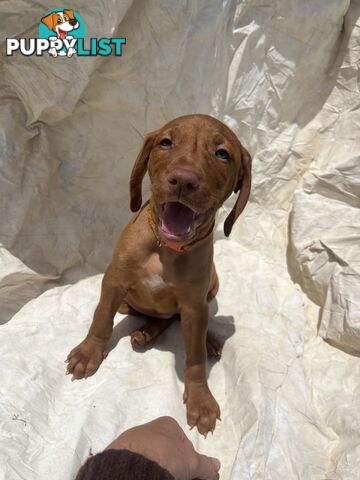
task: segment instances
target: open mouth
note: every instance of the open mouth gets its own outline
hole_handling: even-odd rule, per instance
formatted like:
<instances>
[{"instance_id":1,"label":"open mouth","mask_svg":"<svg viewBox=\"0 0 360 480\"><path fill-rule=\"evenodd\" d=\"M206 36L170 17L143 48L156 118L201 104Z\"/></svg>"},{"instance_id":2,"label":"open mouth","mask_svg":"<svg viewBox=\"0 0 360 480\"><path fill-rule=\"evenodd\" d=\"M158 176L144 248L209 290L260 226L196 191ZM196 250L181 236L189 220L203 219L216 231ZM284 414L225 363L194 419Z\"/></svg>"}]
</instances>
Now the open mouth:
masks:
<instances>
[{"instance_id":1,"label":"open mouth","mask_svg":"<svg viewBox=\"0 0 360 480\"><path fill-rule=\"evenodd\" d=\"M208 216L209 211L202 213L198 213L187 206L179 202L168 202L159 205L158 209L159 221L159 229L163 236L168 239L176 242L185 241L192 238L194 235L197 227L205 221Z\"/></svg>"},{"instance_id":2,"label":"open mouth","mask_svg":"<svg viewBox=\"0 0 360 480\"><path fill-rule=\"evenodd\" d=\"M67 34L67 32L62 30L59 27L58 32L61 40L64 40L66 38Z\"/></svg>"}]
</instances>

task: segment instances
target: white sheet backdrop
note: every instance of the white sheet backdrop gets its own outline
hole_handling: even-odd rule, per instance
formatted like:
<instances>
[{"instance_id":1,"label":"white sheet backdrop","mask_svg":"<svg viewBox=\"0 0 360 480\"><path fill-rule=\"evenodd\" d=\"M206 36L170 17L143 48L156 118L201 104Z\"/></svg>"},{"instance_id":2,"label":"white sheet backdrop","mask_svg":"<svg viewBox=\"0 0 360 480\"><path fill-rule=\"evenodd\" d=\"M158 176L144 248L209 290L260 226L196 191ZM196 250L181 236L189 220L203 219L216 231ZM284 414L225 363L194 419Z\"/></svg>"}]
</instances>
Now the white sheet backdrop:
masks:
<instances>
[{"instance_id":1,"label":"white sheet backdrop","mask_svg":"<svg viewBox=\"0 0 360 480\"><path fill-rule=\"evenodd\" d=\"M360 57L360 0L246 0L112 0L79 0L65 5L80 12L86 23L88 36L127 36L123 57L55 59L47 57L3 56L0 77L0 309L0 480L70 480L90 452L99 451L125 428L167 413L186 426L181 396L184 353L178 324L173 326L151 351L141 354L132 352L127 334L141 320L117 317L113 349L93 379L71 383L62 363L71 347L85 335L99 294L101 277L120 231L129 218L128 175L145 133L180 115L195 112L212 114L232 127L254 156L252 199L228 240L223 239L221 223L232 199L219 215L215 253L222 288L212 308L211 328L225 339L223 359L209 368L209 383L222 408L222 420L213 436L204 441L194 430L189 435L202 452L221 457L221 480L354 480L360 477L360 255L359 61ZM60 5L53 1L10 0L0 3L0 37L37 36L37 23L47 11Z\"/></svg>"}]
</instances>

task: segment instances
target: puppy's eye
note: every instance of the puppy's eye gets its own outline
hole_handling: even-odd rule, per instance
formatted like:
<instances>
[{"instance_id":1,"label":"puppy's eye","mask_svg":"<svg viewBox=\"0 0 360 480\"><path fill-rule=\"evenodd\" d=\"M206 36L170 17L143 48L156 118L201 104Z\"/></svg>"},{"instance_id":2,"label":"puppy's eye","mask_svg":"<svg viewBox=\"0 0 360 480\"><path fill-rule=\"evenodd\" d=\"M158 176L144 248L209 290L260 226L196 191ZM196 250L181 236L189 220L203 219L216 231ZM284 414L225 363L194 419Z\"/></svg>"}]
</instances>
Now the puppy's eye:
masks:
<instances>
[{"instance_id":1,"label":"puppy's eye","mask_svg":"<svg viewBox=\"0 0 360 480\"><path fill-rule=\"evenodd\" d=\"M224 160L229 160L230 158L230 156L228 152L224 149L217 149L215 153L216 157L221 159Z\"/></svg>"},{"instance_id":2,"label":"puppy's eye","mask_svg":"<svg viewBox=\"0 0 360 480\"><path fill-rule=\"evenodd\" d=\"M62 22L61 18L58 18L57 23L57 24L61 24Z\"/></svg>"},{"instance_id":3,"label":"puppy's eye","mask_svg":"<svg viewBox=\"0 0 360 480\"><path fill-rule=\"evenodd\" d=\"M165 138L160 141L160 145L164 147L170 147L172 146L172 142L169 138Z\"/></svg>"}]
</instances>

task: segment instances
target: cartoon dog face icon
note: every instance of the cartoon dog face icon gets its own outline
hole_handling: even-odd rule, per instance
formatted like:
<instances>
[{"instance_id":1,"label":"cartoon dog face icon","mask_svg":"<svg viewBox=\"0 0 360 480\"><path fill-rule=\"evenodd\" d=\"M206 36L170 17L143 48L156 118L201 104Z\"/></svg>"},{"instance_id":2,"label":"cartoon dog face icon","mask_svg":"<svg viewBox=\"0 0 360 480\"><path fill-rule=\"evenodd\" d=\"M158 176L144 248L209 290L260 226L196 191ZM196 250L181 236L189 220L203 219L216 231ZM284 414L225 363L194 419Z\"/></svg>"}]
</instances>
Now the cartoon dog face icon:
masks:
<instances>
[{"instance_id":1,"label":"cartoon dog face icon","mask_svg":"<svg viewBox=\"0 0 360 480\"><path fill-rule=\"evenodd\" d=\"M75 29L79 28L79 23L74 16L74 11L70 9L64 9L63 11L53 12L42 18L41 22L45 24L49 29L54 31L59 39L63 40L67 37L68 33ZM75 53L75 49L70 49L73 51L68 51L68 56L72 56L73 53ZM57 56L57 52L54 48L52 52L48 51L54 56Z\"/></svg>"},{"instance_id":2,"label":"cartoon dog face icon","mask_svg":"<svg viewBox=\"0 0 360 480\"><path fill-rule=\"evenodd\" d=\"M51 30L57 33L58 38L62 40L66 37L69 32L79 27L79 23L74 16L74 11L65 9L61 12L53 12L46 16L40 20Z\"/></svg>"}]
</instances>

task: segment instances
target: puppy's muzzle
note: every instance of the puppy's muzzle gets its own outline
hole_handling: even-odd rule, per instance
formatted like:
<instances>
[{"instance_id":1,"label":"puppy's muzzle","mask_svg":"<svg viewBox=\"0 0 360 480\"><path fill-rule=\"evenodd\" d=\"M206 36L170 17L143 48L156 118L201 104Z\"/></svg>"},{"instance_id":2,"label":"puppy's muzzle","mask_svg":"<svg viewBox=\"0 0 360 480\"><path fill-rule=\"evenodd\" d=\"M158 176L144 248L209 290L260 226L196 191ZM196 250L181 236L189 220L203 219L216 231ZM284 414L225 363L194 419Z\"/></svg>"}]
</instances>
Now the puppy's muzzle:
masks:
<instances>
[{"instance_id":1,"label":"puppy's muzzle","mask_svg":"<svg viewBox=\"0 0 360 480\"><path fill-rule=\"evenodd\" d=\"M200 180L198 174L192 170L178 168L171 171L167 178L170 193L177 196L178 198L182 195L186 196L199 188Z\"/></svg>"}]
</instances>

